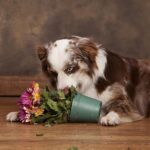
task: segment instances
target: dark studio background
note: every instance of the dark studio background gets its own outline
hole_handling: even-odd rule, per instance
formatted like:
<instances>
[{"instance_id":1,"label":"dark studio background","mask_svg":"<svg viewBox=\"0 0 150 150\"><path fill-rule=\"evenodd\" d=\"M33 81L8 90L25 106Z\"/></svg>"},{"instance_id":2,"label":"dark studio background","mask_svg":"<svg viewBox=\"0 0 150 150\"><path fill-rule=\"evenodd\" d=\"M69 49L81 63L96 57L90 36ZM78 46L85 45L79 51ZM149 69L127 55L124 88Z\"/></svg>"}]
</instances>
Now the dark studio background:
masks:
<instances>
[{"instance_id":1,"label":"dark studio background","mask_svg":"<svg viewBox=\"0 0 150 150\"><path fill-rule=\"evenodd\" d=\"M75 35L93 37L97 41L103 44L106 48L123 55L138 58L150 58L150 0L0 0L0 75L34 75L39 74L41 69L36 55L35 46L49 41L53 41L59 38L72 35Z\"/></svg>"}]
</instances>

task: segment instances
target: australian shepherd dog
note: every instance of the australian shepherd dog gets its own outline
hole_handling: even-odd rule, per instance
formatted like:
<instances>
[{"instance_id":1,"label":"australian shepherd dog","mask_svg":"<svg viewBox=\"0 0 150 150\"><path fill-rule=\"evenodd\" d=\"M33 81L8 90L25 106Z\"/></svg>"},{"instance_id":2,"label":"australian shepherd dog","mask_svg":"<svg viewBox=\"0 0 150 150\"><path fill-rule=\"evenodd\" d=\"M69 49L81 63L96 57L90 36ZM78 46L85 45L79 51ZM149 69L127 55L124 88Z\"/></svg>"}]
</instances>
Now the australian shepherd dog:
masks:
<instances>
[{"instance_id":1,"label":"australian shepherd dog","mask_svg":"<svg viewBox=\"0 0 150 150\"><path fill-rule=\"evenodd\" d=\"M56 89L63 89L72 86L76 87L77 91L85 95L96 99L102 101L102 109L101 114L99 118L99 124L108 126L120 124L140 120L150 115L150 61L146 60L142 60L124 57L114 53L106 49L91 39L83 37L73 36L73 37L61 39L54 42L51 42L43 46L38 47L38 56L41 62L42 70L49 80L51 85ZM15 121L17 112L12 112L7 115L7 120L11 121Z\"/></svg>"}]
</instances>

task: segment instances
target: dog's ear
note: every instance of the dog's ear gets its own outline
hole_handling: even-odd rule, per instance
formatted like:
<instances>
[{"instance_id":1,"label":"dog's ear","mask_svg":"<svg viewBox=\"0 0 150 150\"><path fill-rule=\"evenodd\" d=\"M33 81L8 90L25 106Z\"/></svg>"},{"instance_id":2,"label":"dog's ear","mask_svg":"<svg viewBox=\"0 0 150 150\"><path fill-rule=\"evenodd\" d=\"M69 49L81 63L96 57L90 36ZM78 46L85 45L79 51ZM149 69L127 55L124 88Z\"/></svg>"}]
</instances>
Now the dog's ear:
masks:
<instances>
[{"instance_id":1,"label":"dog's ear","mask_svg":"<svg viewBox=\"0 0 150 150\"><path fill-rule=\"evenodd\" d=\"M80 53L81 59L82 57L85 61L89 61L89 63L93 63L95 60L95 58L98 52L98 47L96 43L91 38L87 38L83 37L73 36L72 39L74 41L76 49L78 49Z\"/></svg>"},{"instance_id":2,"label":"dog's ear","mask_svg":"<svg viewBox=\"0 0 150 150\"><path fill-rule=\"evenodd\" d=\"M43 46L38 46L37 49L37 54L39 58L41 61L46 59L47 57L47 49Z\"/></svg>"}]
</instances>

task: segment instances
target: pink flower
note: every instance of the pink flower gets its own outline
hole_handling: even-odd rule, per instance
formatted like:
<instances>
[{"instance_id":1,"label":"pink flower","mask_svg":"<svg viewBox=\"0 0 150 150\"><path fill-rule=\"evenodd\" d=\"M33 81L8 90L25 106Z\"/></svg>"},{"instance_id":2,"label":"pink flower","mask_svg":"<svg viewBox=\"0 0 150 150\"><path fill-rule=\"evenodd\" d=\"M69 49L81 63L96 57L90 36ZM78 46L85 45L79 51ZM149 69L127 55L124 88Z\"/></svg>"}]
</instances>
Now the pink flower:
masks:
<instances>
[{"instance_id":1,"label":"pink flower","mask_svg":"<svg viewBox=\"0 0 150 150\"><path fill-rule=\"evenodd\" d=\"M38 108L40 104L41 99L40 92L39 84L35 82L32 82L31 86L28 88L26 90L21 96L19 99L18 103L20 107L19 113L18 116L19 120L23 123L27 122L31 122L32 118L32 114L36 115L37 116L42 114L43 112L43 110L39 108ZM37 107L35 110L35 106Z\"/></svg>"},{"instance_id":2,"label":"pink flower","mask_svg":"<svg viewBox=\"0 0 150 150\"><path fill-rule=\"evenodd\" d=\"M19 104L25 106L31 107L32 105L32 95L26 91L21 95L21 96L19 100Z\"/></svg>"},{"instance_id":3,"label":"pink flower","mask_svg":"<svg viewBox=\"0 0 150 150\"><path fill-rule=\"evenodd\" d=\"M21 122L25 122L26 113L24 109L20 109L18 115L19 119Z\"/></svg>"}]
</instances>

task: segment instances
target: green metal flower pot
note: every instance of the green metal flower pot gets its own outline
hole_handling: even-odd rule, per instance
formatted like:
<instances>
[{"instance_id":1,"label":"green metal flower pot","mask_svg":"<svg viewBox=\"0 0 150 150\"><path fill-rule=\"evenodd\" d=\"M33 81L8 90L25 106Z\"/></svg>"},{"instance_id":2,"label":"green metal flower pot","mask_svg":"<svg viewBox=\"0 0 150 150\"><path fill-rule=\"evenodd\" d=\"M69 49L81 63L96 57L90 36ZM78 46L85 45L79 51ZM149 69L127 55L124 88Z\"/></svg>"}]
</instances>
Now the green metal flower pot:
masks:
<instances>
[{"instance_id":1,"label":"green metal flower pot","mask_svg":"<svg viewBox=\"0 0 150 150\"><path fill-rule=\"evenodd\" d=\"M73 100L71 109L70 118L70 122L87 122L89 123L94 122L98 122L99 117L100 115L100 111L102 103L101 102L97 100L83 95L79 93L77 93Z\"/></svg>"}]
</instances>

